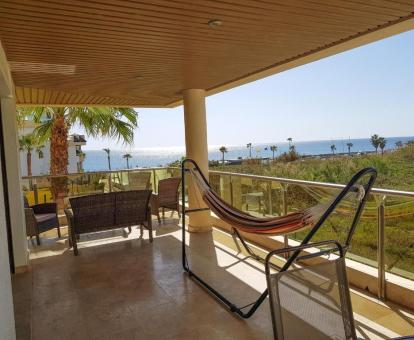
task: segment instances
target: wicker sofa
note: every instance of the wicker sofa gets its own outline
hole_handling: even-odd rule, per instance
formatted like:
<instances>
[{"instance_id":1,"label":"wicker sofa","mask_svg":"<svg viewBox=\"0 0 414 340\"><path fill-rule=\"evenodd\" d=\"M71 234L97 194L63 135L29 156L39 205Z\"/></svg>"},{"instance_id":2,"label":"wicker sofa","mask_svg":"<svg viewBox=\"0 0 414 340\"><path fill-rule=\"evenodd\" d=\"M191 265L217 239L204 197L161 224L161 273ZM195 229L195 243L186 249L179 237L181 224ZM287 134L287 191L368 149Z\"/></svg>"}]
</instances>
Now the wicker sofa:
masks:
<instances>
[{"instance_id":1,"label":"wicker sofa","mask_svg":"<svg viewBox=\"0 0 414 340\"><path fill-rule=\"evenodd\" d=\"M96 232L107 230L127 227L131 232L131 226L140 226L142 236L144 227L149 230L150 237L150 241L153 241L151 217L151 211L149 205L152 190L134 190L128 191L100 194L78 197L69 199L71 209L65 209L69 228L68 232L69 238L69 244L74 250L74 254L78 255L77 241L80 234Z\"/></svg>"}]
</instances>

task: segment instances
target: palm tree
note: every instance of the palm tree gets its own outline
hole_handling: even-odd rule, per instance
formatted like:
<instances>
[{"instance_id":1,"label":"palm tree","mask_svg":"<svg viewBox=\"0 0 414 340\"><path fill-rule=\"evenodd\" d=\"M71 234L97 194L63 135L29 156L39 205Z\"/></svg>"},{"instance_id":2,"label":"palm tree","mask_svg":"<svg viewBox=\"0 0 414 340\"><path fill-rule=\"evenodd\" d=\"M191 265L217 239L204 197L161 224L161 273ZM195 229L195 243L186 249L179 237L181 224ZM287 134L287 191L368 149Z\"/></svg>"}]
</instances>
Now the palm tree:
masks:
<instances>
[{"instance_id":1,"label":"palm tree","mask_svg":"<svg viewBox=\"0 0 414 340\"><path fill-rule=\"evenodd\" d=\"M291 144L293 140L292 136L291 138L290 136L288 139L287 137L287 140L289 144L289 150L291 148Z\"/></svg>"},{"instance_id":2,"label":"palm tree","mask_svg":"<svg viewBox=\"0 0 414 340\"><path fill-rule=\"evenodd\" d=\"M379 140L379 144L378 142L379 148L381 149L381 153L383 156L384 152L384 149L387 143L387 141L384 137L380 137Z\"/></svg>"},{"instance_id":3,"label":"palm tree","mask_svg":"<svg viewBox=\"0 0 414 340\"><path fill-rule=\"evenodd\" d=\"M129 159L132 158L132 155L128 153L127 153L123 155L123 158L126 159L127 167L128 170L129 168Z\"/></svg>"},{"instance_id":4,"label":"palm tree","mask_svg":"<svg viewBox=\"0 0 414 340\"><path fill-rule=\"evenodd\" d=\"M114 138L128 144L133 143L134 130L137 126L137 112L130 108L88 107L27 107L18 109L18 114L20 118L25 117L31 117L39 126L33 131L38 138L40 143L50 139L50 175L63 175L67 174L68 159L68 137L69 129L75 125L82 126L87 135L94 137L100 136ZM51 182L52 194L55 200L59 197L61 198L59 203L63 205L63 197L66 193L67 187L67 181L65 176L53 178Z\"/></svg>"},{"instance_id":5,"label":"palm tree","mask_svg":"<svg viewBox=\"0 0 414 340\"><path fill-rule=\"evenodd\" d=\"M275 152L277 152L278 148L276 145L272 145L271 147L270 145L270 149L272 152L272 158L274 161L275 156Z\"/></svg>"},{"instance_id":6,"label":"palm tree","mask_svg":"<svg viewBox=\"0 0 414 340\"><path fill-rule=\"evenodd\" d=\"M222 154L222 161L223 165L225 161L225 153L229 152L228 151L226 147L225 146L221 146L219 150Z\"/></svg>"},{"instance_id":7,"label":"palm tree","mask_svg":"<svg viewBox=\"0 0 414 340\"><path fill-rule=\"evenodd\" d=\"M398 141L394 143L396 144L395 145L397 149L399 149L403 147L403 145L402 141Z\"/></svg>"},{"instance_id":8,"label":"palm tree","mask_svg":"<svg viewBox=\"0 0 414 340\"><path fill-rule=\"evenodd\" d=\"M111 164L110 149L108 148L104 148L103 151L105 151L107 155L108 165L109 171L111 171Z\"/></svg>"},{"instance_id":9,"label":"palm tree","mask_svg":"<svg viewBox=\"0 0 414 340\"><path fill-rule=\"evenodd\" d=\"M336 147L333 143L330 147L333 155L334 155L336 150Z\"/></svg>"},{"instance_id":10,"label":"palm tree","mask_svg":"<svg viewBox=\"0 0 414 340\"><path fill-rule=\"evenodd\" d=\"M351 155L351 148L353 147L353 143L349 142L346 144L348 148L348 154Z\"/></svg>"},{"instance_id":11,"label":"palm tree","mask_svg":"<svg viewBox=\"0 0 414 340\"><path fill-rule=\"evenodd\" d=\"M32 151L36 146L37 148L37 142L33 134L26 134L28 135L24 135L19 138L19 150L22 151L26 151L27 172L27 176L32 176Z\"/></svg>"},{"instance_id":12,"label":"palm tree","mask_svg":"<svg viewBox=\"0 0 414 340\"><path fill-rule=\"evenodd\" d=\"M246 147L249 149L249 158L251 158L252 143L247 143Z\"/></svg>"},{"instance_id":13,"label":"palm tree","mask_svg":"<svg viewBox=\"0 0 414 340\"><path fill-rule=\"evenodd\" d=\"M378 153L378 151L380 140L379 142L380 137L376 134L372 135L370 140L372 145L375 149L376 153Z\"/></svg>"}]
</instances>

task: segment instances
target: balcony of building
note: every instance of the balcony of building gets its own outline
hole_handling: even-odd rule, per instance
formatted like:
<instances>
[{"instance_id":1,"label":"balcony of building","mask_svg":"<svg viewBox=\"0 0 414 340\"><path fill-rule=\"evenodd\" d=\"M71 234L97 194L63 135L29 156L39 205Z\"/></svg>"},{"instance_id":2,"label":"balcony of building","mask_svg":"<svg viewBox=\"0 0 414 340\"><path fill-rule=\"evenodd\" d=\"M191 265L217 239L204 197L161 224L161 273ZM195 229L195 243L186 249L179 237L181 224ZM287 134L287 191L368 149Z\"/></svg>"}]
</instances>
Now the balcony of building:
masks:
<instances>
[{"instance_id":1,"label":"balcony of building","mask_svg":"<svg viewBox=\"0 0 414 340\"><path fill-rule=\"evenodd\" d=\"M208 172L206 97L238 86L413 29L414 5L408 1L297 1L293 2L209 1L195 4L191 1L70 1L3 0L0 5L0 157L0 338L7 340L18 338L169 338L268 338L272 336L266 302L252 319L245 321L234 317L182 273L179 256L180 243L179 224L171 222L156 226L156 238L152 244L135 236L135 230L128 234L109 233L80 239L80 257L74 257L63 235L60 240L47 240L51 235L41 235L42 246L28 243L22 197L24 193L30 203L51 201L48 178L21 178L17 140L16 106L82 107L91 106L168 108L183 105L186 156L195 160L204 173ZM362 230L369 236L369 242L358 237L348 260L348 268L358 329L362 337L388 337L412 333L412 260L412 246L402 232L396 245L396 236L404 227L397 218L410 219L411 202L399 205L398 200L411 200L411 194L377 191L373 194ZM246 303L263 288L263 269L253 260L244 258L227 232L229 227L206 211L190 219L187 245L194 270L201 271L241 304ZM296 202L306 203L337 188L278 179L211 173L211 183L226 201L253 214L276 215L297 208ZM128 189L131 185L127 171L116 174L84 174L67 177L69 196ZM268 238L247 238L261 252L295 242L303 235L297 234L288 239ZM301 201L287 197L292 193L297 197L309 197ZM152 184L155 191L156 175L152 174ZM400 213L394 214L394 202ZM189 206L194 203L190 192ZM11 278L15 287L12 295Z\"/></svg>"},{"instance_id":2,"label":"balcony of building","mask_svg":"<svg viewBox=\"0 0 414 340\"><path fill-rule=\"evenodd\" d=\"M33 339L53 338L60 334L71 339L120 338L130 339L163 338L192 339L196 337L214 339L232 338L265 339L273 337L268 300L251 319L243 320L234 316L184 272L181 261L181 222L176 213L167 212L160 224L154 217L155 239L153 243L149 242L147 232L142 239L137 228L130 232L125 229L82 235L79 244L80 255L75 257L68 241L65 217L61 215L62 237L58 238L55 230L42 234L40 247L34 240L29 241L31 270L14 277L14 292L18 335L24 336L30 333ZM414 193L374 189L347 257L348 275L352 291L352 303L359 336L365 339L384 339L412 334L414 330L413 295L413 273L409 234L401 238L401 233L410 231L399 227L411 222L414 211ZM247 305L256 299L266 286L263 264L249 256L226 224L212 214L213 231L205 233L187 233L186 243L192 270L201 275L214 287L240 306ZM257 216L273 216L293 211L327 195L334 195L341 189L340 185L232 173L221 171L210 171L210 182L221 197L243 210ZM69 193L65 201L68 205L70 197L114 191L128 190L137 176L133 174L149 175L148 187L156 191L159 180L180 175L178 168L153 168L105 172L72 174L68 176ZM23 177L23 191L30 203L51 202L50 184L51 176ZM264 236L248 237L250 246L262 257L270 250L283 247L286 241L292 246L297 244L302 234L291 234L288 238ZM321 239L337 237L331 225L320 235ZM378 209L378 202L385 205L386 210ZM396 219L395 208L400 212ZM399 238L394 233L398 227Z\"/></svg>"}]
</instances>

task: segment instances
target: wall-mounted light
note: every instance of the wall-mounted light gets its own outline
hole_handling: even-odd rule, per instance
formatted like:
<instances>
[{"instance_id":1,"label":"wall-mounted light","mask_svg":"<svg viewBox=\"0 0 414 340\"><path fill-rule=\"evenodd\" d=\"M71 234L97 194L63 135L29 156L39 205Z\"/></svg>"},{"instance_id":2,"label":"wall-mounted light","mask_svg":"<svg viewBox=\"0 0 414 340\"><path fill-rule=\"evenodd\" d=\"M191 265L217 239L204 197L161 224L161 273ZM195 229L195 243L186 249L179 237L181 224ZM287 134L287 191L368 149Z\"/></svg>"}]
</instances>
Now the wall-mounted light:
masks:
<instances>
[{"instance_id":1,"label":"wall-mounted light","mask_svg":"<svg viewBox=\"0 0 414 340\"><path fill-rule=\"evenodd\" d=\"M221 20L215 19L211 20L208 23L209 27L215 28L221 26L223 24Z\"/></svg>"}]
</instances>

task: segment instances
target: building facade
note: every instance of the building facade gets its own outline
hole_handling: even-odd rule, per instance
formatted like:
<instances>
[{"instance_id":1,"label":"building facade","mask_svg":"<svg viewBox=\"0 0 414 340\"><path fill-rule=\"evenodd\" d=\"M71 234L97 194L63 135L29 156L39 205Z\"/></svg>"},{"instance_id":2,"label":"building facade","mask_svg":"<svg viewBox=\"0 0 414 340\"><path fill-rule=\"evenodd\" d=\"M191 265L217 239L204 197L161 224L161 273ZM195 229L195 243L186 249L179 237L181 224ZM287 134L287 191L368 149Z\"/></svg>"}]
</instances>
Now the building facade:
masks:
<instances>
[{"instance_id":1,"label":"building facade","mask_svg":"<svg viewBox=\"0 0 414 340\"><path fill-rule=\"evenodd\" d=\"M68 137L68 173L74 173L83 172L83 162L85 158L85 155L82 150L82 146L86 144L86 140L84 135L73 134ZM40 148L34 148L31 152L31 171L33 176L44 175L50 173L50 144L48 141ZM27 120L19 130L19 137L33 133L36 126L34 122ZM20 150L20 159L21 171L23 176L28 176L27 151L25 150Z\"/></svg>"}]
</instances>

